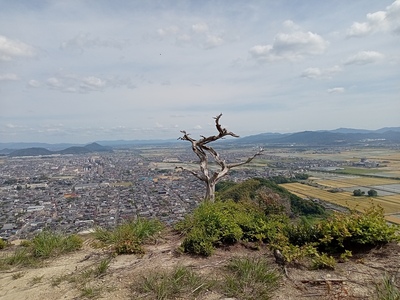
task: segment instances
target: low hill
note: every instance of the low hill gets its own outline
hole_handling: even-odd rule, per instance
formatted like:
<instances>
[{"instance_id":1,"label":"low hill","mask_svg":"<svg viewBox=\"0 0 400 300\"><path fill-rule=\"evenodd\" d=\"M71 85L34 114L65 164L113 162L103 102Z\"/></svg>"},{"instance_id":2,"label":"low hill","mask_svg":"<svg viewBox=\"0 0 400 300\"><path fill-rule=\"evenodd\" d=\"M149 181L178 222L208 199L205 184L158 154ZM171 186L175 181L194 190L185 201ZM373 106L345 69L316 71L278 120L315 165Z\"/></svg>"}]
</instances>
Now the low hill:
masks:
<instances>
[{"instance_id":1,"label":"low hill","mask_svg":"<svg viewBox=\"0 0 400 300\"><path fill-rule=\"evenodd\" d=\"M239 201L254 200L264 191L268 192L269 195L276 195L274 199L269 199L280 203L281 204L288 203L292 214L299 215L318 215L322 216L325 215L325 209L321 205L308 200L304 200L296 195L293 194L288 191L274 182L263 178L254 178L240 183L224 182L224 181L217 184L216 189L218 192L218 196L224 199L231 199L237 202Z\"/></svg>"},{"instance_id":2,"label":"low hill","mask_svg":"<svg viewBox=\"0 0 400 300\"><path fill-rule=\"evenodd\" d=\"M103 146L97 143L92 143L85 146L72 146L62 150L56 151L51 151L47 149L43 148L31 148L16 150L13 151L8 155L12 157L25 156L33 156L61 154L82 154L98 152L112 152L112 148L110 147Z\"/></svg>"},{"instance_id":3,"label":"low hill","mask_svg":"<svg viewBox=\"0 0 400 300\"><path fill-rule=\"evenodd\" d=\"M9 153L9 156L13 157L24 156L32 156L49 155L54 154L53 152L44 148L38 148L35 147L31 148L23 149L12 151L13 152Z\"/></svg>"}]
</instances>

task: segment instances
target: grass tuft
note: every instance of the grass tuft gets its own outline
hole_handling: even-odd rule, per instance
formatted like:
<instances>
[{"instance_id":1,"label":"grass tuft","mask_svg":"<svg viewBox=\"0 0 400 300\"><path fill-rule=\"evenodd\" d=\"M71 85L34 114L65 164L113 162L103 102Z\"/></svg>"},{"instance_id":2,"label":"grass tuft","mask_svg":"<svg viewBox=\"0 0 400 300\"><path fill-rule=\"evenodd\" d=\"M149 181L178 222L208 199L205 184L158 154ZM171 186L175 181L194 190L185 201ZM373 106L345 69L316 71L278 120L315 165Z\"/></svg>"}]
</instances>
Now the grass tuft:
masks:
<instances>
[{"instance_id":1,"label":"grass tuft","mask_svg":"<svg viewBox=\"0 0 400 300\"><path fill-rule=\"evenodd\" d=\"M80 249L82 247L83 241L78 235L66 235L66 236L56 233L48 231L43 231L36 236L30 241L26 241L18 247L12 252L4 255L0 260L0 269L6 269L11 266L16 267L37 267L46 259L50 257L54 257Z\"/></svg>"},{"instance_id":2,"label":"grass tuft","mask_svg":"<svg viewBox=\"0 0 400 300\"><path fill-rule=\"evenodd\" d=\"M143 276L141 280L137 282L132 286L132 290L135 296L142 295L148 295L152 299L162 300L167 299L194 299L209 289L214 283L213 281L203 278L188 268L183 266L176 266L173 270L167 271L152 272L145 276Z\"/></svg>"},{"instance_id":3,"label":"grass tuft","mask_svg":"<svg viewBox=\"0 0 400 300\"><path fill-rule=\"evenodd\" d=\"M33 238L31 242L31 251L33 256L39 258L47 258L74 251L79 249L82 247L83 241L79 236L75 235L63 236L63 235L48 231L43 231Z\"/></svg>"},{"instance_id":4,"label":"grass tuft","mask_svg":"<svg viewBox=\"0 0 400 300\"><path fill-rule=\"evenodd\" d=\"M95 238L105 245L112 246L116 254L140 254L144 253L142 246L143 243L152 237L162 229L162 224L157 220L139 219L130 221L116 227L115 229L109 230L102 228L97 228L94 233Z\"/></svg>"},{"instance_id":5,"label":"grass tuft","mask_svg":"<svg viewBox=\"0 0 400 300\"><path fill-rule=\"evenodd\" d=\"M400 300L400 291L398 287L396 286L395 281L393 276L393 278L387 274L382 278L381 282L376 285L376 289L377 299L380 300Z\"/></svg>"},{"instance_id":6,"label":"grass tuft","mask_svg":"<svg viewBox=\"0 0 400 300\"><path fill-rule=\"evenodd\" d=\"M270 268L265 258L245 258L235 258L226 266L229 273L226 275L223 287L227 296L242 299L259 299L261 300L270 299L274 290L278 287L278 281L280 277L279 273L273 269Z\"/></svg>"}]
</instances>

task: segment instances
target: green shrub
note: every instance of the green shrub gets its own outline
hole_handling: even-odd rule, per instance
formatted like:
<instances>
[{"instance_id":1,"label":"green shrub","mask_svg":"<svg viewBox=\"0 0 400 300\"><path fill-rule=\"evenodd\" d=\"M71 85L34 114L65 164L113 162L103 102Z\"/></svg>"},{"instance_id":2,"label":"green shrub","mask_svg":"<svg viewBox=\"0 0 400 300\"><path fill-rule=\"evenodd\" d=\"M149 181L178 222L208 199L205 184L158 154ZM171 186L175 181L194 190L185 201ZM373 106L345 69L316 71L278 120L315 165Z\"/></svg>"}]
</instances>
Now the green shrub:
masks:
<instances>
[{"instance_id":1,"label":"green shrub","mask_svg":"<svg viewBox=\"0 0 400 300\"><path fill-rule=\"evenodd\" d=\"M320 253L315 253L314 257L312 259L312 268L315 269L334 269L336 264L336 261L334 257L330 256L325 253L319 254Z\"/></svg>"},{"instance_id":2,"label":"green shrub","mask_svg":"<svg viewBox=\"0 0 400 300\"><path fill-rule=\"evenodd\" d=\"M301 218L298 223L293 223L285 227L285 235L287 236L289 243L299 246L301 246L312 243L318 242L322 236L321 232L316 225L305 218Z\"/></svg>"},{"instance_id":3,"label":"green shrub","mask_svg":"<svg viewBox=\"0 0 400 300\"><path fill-rule=\"evenodd\" d=\"M177 229L187 234L182 244L182 248L186 252L208 256L212 254L214 246L226 243L231 244L241 239L243 234L242 230L236 221L239 205L232 201L227 202L219 202L211 203L207 202L203 203L194 211L193 215L188 217L182 222L177 224L176 229Z\"/></svg>"},{"instance_id":4,"label":"green shrub","mask_svg":"<svg viewBox=\"0 0 400 300\"><path fill-rule=\"evenodd\" d=\"M300 260L306 257L311 258L313 268L334 268L335 264L335 259L328 254L340 254L340 259L345 260L352 255L351 250L358 249L363 245L368 245L373 246L399 240L398 231L398 226L389 225L384 218L383 209L378 206L372 206L363 213L353 211L349 214L343 213L335 213L326 219L310 222L306 219L302 219L296 223L288 224L271 240L270 244L271 248L280 250L286 263Z\"/></svg>"},{"instance_id":5,"label":"green shrub","mask_svg":"<svg viewBox=\"0 0 400 300\"><path fill-rule=\"evenodd\" d=\"M373 246L399 240L398 231L398 226L388 224L384 217L383 209L381 207L373 205L364 211L364 213L360 213L353 211L349 214L339 213L335 213L332 217L325 221L321 221L318 226L321 236L319 246L328 251L343 251L346 249L356 248L360 245L369 245Z\"/></svg>"},{"instance_id":6,"label":"green shrub","mask_svg":"<svg viewBox=\"0 0 400 300\"><path fill-rule=\"evenodd\" d=\"M175 229L185 234L185 238L181 246L184 252L205 255L207 256L212 254L214 247L232 244L239 241L256 242L269 242L281 239L283 230L289 219L283 215L274 215L266 216L260 208L255 205L252 201L237 203L229 199L229 201L218 201L214 203L207 202L203 203L190 215L176 225Z\"/></svg>"},{"instance_id":7,"label":"green shrub","mask_svg":"<svg viewBox=\"0 0 400 300\"><path fill-rule=\"evenodd\" d=\"M262 189L266 189L271 191L282 198L282 202L286 201L290 203L290 209L293 214L300 215L313 215L324 216L326 215L325 208L321 205L308 200L305 200L291 193L273 181L273 179L269 180L264 178L252 178L241 183L223 182L219 182L216 187L218 198L225 199L231 199L236 202L257 201L257 196Z\"/></svg>"},{"instance_id":8,"label":"green shrub","mask_svg":"<svg viewBox=\"0 0 400 300\"><path fill-rule=\"evenodd\" d=\"M5 248L7 246L7 242L4 240L0 238L0 250Z\"/></svg>"},{"instance_id":9,"label":"green shrub","mask_svg":"<svg viewBox=\"0 0 400 300\"><path fill-rule=\"evenodd\" d=\"M353 212L349 217L351 221L350 226L351 237L350 242L357 244L365 244L374 245L391 242L392 241L400 241L398 233L399 228L398 226L390 225L387 222L384 217L384 211L382 207L378 206L371 206L370 208L366 209L364 213L361 214Z\"/></svg>"},{"instance_id":10,"label":"green shrub","mask_svg":"<svg viewBox=\"0 0 400 300\"><path fill-rule=\"evenodd\" d=\"M215 239L207 235L203 229L195 227L190 231L182 242L181 246L184 252L190 253L198 255L209 256L214 252L214 247Z\"/></svg>"}]
</instances>

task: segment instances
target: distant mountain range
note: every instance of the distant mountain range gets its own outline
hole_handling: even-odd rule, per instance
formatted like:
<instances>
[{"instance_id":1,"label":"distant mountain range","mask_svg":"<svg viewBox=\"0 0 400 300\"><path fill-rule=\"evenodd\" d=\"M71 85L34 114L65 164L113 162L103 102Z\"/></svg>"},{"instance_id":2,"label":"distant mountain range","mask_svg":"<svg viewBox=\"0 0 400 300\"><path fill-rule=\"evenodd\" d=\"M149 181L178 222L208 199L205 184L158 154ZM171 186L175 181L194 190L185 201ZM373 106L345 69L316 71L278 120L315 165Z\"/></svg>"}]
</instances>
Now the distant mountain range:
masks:
<instances>
[{"instance_id":1,"label":"distant mountain range","mask_svg":"<svg viewBox=\"0 0 400 300\"><path fill-rule=\"evenodd\" d=\"M266 133L244 137L238 140L238 143L245 144L256 144L279 145L289 145L316 146L331 146L354 145L379 145L400 144L400 127L390 127L377 130L351 129L347 128L341 128L329 131L307 131L285 134L274 133L276 134Z\"/></svg>"},{"instance_id":2,"label":"distant mountain range","mask_svg":"<svg viewBox=\"0 0 400 300\"><path fill-rule=\"evenodd\" d=\"M62 150L54 151L41 147L32 147L15 150L6 148L0 151L1 154L7 155L11 157L28 156L43 156L61 154L65 155L66 154L83 154L97 152L113 152L112 148L107 146L103 146L97 143L93 143L83 146L73 146L66 148Z\"/></svg>"},{"instance_id":3,"label":"distant mountain range","mask_svg":"<svg viewBox=\"0 0 400 300\"><path fill-rule=\"evenodd\" d=\"M307 131L283 134L279 133L265 133L234 139L227 139L220 142L232 144L272 146L322 146L379 145L383 146L390 145L400 145L400 127L387 127L377 130L354 129L348 128L341 128L333 130ZM30 156L60 154L81 154L97 152L106 152L110 151L114 148L128 147L138 145L156 145L178 143L174 138L173 140L131 140L99 141L87 145L71 144L21 143L0 143L0 155L17 156Z\"/></svg>"}]
</instances>

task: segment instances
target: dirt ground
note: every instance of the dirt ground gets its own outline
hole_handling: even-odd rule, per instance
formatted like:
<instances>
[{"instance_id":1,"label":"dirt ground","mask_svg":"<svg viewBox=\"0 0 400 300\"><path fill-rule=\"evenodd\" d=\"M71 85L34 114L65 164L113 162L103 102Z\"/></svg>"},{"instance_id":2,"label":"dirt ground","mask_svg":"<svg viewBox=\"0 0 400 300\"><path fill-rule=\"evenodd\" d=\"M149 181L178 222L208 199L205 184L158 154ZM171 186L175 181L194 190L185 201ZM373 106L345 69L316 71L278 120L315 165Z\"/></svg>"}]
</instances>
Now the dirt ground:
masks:
<instances>
[{"instance_id":1,"label":"dirt ground","mask_svg":"<svg viewBox=\"0 0 400 300\"><path fill-rule=\"evenodd\" d=\"M286 268L286 276L283 268L276 264L270 249L252 250L240 245L235 246L228 249L218 249L215 254L208 258L202 258L181 254L177 250L180 244L180 237L171 231L154 244L145 246L146 252L142 257L131 255L122 255L113 257L105 274L90 280L90 288L86 289L86 297L82 290L83 284L78 274L83 274L109 255L108 250L93 248L91 239L86 239L83 250L48 261L41 268L19 268L0 271L0 300L34 300L85 299L89 297L93 299L137 299L131 288L132 284L144 274L157 270L167 269L179 265L186 266L206 276L218 276L222 266L233 257L242 256L266 256L271 262L271 266L276 268L282 275L279 287L271 298L280 300L301 299L376 299L376 286L386 274L393 277L399 285L400 255L400 246L393 243L358 254L354 255L349 261L337 264L335 270L308 270L300 266L290 266ZM201 300L233 299L212 291L209 291L197 299Z\"/></svg>"}]
</instances>

